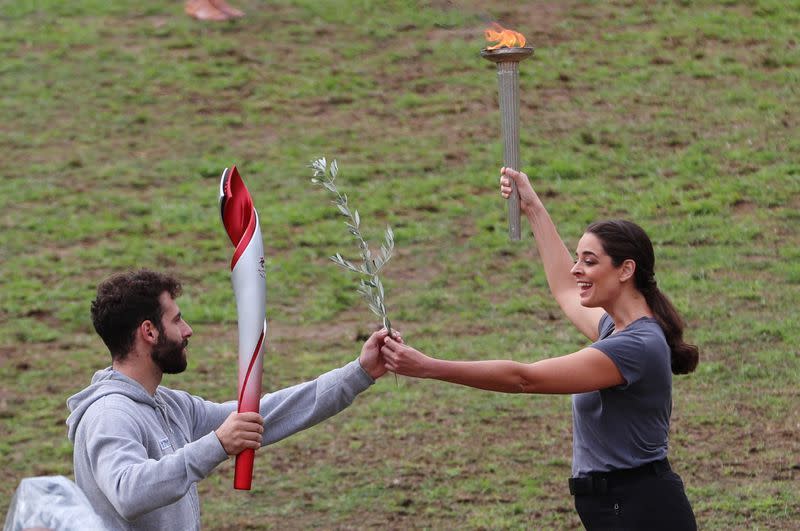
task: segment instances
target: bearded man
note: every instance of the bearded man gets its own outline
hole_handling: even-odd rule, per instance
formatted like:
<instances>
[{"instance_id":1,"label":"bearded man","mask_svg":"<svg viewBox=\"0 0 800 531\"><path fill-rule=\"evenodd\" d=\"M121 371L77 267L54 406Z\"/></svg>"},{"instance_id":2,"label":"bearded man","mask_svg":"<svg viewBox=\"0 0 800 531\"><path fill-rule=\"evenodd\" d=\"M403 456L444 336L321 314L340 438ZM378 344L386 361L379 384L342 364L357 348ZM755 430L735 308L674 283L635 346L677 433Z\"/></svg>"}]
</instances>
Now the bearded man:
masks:
<instances>
[{"instance_id":1,"label":"bearded man","mask_svg":"<svg viewBox=\"0 0 800 531\"><path fill-rule=\"evenodd\" d=\"M311 426L347 408L355 397L386 372L379 352L387 334L386 329L373 333L363 346L358 359L307 382L262 396L259 413L237 413L237 402L216 403L160 385L163 374L179 374L187 368L187 346L193 330L184 319L175 299L181 294L181 285L174 277L158 272L142 270L113 276L100 284L91 307L92 324L111 354L112 366L95 373L90 386L69 398L68 436L74 445L73 461L76 481L108 529L122 530L159 529L200 529L200 506L196 484L230 456L275 442Z\"/></svg>"}]
</instances>

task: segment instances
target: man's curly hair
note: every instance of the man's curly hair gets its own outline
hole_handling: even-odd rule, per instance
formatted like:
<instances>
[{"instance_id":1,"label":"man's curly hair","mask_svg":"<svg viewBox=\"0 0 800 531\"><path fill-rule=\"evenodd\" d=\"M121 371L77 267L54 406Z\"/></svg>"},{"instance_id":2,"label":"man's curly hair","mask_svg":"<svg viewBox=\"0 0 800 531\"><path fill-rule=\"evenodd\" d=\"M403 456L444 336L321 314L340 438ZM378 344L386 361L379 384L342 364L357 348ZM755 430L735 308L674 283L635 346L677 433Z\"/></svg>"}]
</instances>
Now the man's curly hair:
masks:
<instances>
[{"instance_id":1,"label":"man's curly hair","mask_svg":"<svg viewBox=\"0 0 800 531\"><path fill-rule=\"evenodd\" d=\"M163 332L161 322L163 311L159 299L162 293L166 292L174 299L181 295L182 287L178 280L166 274L144 269L113 275L98 286L96 298L91 303L91 315L94 328L108 348L114 361L124 359L133 346L135 331L143 321L150 320L160 332Z\"/></svg>"}]
</instances>

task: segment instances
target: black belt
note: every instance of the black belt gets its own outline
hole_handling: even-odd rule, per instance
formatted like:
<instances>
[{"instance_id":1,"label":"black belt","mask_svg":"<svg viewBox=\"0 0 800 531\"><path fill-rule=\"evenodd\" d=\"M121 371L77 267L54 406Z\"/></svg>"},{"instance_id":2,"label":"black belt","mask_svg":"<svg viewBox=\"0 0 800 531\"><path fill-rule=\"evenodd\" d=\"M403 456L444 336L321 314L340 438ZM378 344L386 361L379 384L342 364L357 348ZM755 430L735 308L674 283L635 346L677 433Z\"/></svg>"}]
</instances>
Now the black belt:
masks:
<instances>
[{"instance_id":1,"label":"black belt","mask_svg":"<svg viewBox=\"0 0 800 531\"><path fill-rule=\"evenodd\" d=\"M569 478L569 484L570 495L598 495L607 493L614 485L630 480L648 476L659 475L672 470L668 461L665 457L665 459L651 462L635 468L617 470L606 472L600 472L590 473L587 477Z\"/></svg>"}]
</instances>

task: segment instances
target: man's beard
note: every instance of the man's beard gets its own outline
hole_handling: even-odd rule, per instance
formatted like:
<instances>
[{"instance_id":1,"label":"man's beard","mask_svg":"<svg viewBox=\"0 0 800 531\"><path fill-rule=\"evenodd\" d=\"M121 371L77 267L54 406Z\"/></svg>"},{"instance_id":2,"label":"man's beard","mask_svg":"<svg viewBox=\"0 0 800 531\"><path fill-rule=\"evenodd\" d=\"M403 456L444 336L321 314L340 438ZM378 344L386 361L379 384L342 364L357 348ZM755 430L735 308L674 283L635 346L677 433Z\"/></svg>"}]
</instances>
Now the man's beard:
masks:
<instances>
[{"instance_id":1,"label":"man's beard","mask_svg":"<svg viewBox=\"0 0 800 531\"><path fill-rule=\"evenodd\" d=\"M184 349L188 344L188 340L178 341L174 341L167 339L165 334L161 333L157 343L153 349L151 357L154 362L161 370L164 374L177 374L183 372L187 366L187 360Z\"/></svg>"}]
</instances>

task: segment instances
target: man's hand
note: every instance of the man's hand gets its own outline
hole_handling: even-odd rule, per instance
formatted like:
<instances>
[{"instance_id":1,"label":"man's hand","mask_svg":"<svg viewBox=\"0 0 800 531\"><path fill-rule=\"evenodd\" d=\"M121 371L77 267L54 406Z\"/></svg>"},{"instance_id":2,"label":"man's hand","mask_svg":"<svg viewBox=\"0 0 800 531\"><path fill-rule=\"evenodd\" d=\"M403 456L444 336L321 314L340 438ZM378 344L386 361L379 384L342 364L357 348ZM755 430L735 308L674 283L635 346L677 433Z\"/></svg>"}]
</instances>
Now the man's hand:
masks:
<instances>
[{"instance_id":1,"label":"man's hand","mask_svg":"<svg viewBox=\"0 0 800 531\"><path fill-rule=\"evenodd\" d=\"M234 411L227 418L219 428L215 432L226 453L231 456L237 455L246 449L256 449L260 448L264 429L263 424L264 421L260 414L253 412L249 412L239 413Z\"/></svg>"},{"instance_id":2,"label":"man's hand","mask_svg":"<svg viewBox=\"0 0 800 531\"><path fill-rule=\"evenodd\" d=\"M364 344L359 358L359 362L362 367L373 379L377 379L384 375L387 371L382 357L380 351L389 333L384 327L370 336ZM402 338L400 334L397 330L393 330L392 334L395 339L402 343Z\"/></svg>"}]
</instances>

